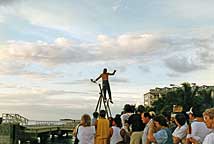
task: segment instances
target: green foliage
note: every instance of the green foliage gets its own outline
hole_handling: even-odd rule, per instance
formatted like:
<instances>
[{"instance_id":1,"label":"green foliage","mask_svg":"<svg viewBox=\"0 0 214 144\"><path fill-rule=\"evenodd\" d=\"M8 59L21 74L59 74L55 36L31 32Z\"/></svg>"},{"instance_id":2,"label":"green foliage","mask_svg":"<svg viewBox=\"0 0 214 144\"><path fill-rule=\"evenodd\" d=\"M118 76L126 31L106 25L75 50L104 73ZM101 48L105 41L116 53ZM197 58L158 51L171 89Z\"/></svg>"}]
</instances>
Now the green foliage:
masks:
<instances>
[{"instance_id":1,"label":"green foliage","mask_svg":"<svg viewBox=\"0 0 214 144\"><path fill-rule=\"evenodd\" d=\"M184 111L188 111L190 108L191 107L199 107L202 109L206 108L211 107L214 100L212 99L211 94L211 90L205 89L203 89L199 90L199 87L194 85L195 86L192 86L188 83L184 82L186 83L182 83L180 87L173 88L166 92L167 93L161 93L162 97L157 100L158 101L153 102L152 106L155 112L157 113L161 113L169 111L172 111L173 105L180 105L182 106Z\"/></svg>"}]
</instances>

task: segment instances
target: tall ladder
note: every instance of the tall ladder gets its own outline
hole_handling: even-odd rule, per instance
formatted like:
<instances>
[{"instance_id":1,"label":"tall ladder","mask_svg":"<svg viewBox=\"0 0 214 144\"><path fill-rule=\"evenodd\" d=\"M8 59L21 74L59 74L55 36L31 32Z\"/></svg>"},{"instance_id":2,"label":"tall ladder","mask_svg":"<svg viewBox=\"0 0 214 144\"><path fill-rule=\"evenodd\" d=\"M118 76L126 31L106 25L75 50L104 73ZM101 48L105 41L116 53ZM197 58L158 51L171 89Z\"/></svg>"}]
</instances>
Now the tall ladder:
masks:
<instances>
[{"instance_id":1,"label":"tall ladder","mask_svg":"<svg viewBox=\"0 0 214 144\"><path fill-rule=\"evenodd\" d=\"M106 102L104 99L103 92L101 85L102 84L98 84L99 86L99 91L100 89L99 96L100 94L96 107L95 112L100 112L102 106L102 102L105 109L107 116L108 117L112 117L112 116L109 104L109 98Z\"/></svg>"}]
</instances>

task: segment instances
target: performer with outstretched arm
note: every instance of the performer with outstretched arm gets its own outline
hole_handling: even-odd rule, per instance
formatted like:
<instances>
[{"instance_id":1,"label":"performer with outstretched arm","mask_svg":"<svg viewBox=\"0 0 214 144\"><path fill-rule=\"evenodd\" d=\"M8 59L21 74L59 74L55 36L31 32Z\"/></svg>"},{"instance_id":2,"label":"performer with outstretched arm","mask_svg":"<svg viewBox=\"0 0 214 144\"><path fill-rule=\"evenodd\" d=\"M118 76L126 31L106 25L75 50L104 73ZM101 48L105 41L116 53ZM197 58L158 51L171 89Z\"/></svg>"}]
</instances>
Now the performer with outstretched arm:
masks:
<instances>
[{"instance_id":1,"label":"performer with outstretched arm","mask_svg":"<svg viewBox=\"0 0 214 144\"><path fill-rule=\"evenodd\" d=\"M101 73L99 77L94 80L96 81L92 80L94 82L95 82L101 78L102 78L102 88L105 102L106 100L106 91L108 91L109 98L111 103L113 103L112 99L111 94L110 86L108 78L109 75L114 75L116 71L117 70L112 71L114 72L112 73L107 72L107 68L104 68L103 71L102 75Z\"/></svg>"}]
</instances>

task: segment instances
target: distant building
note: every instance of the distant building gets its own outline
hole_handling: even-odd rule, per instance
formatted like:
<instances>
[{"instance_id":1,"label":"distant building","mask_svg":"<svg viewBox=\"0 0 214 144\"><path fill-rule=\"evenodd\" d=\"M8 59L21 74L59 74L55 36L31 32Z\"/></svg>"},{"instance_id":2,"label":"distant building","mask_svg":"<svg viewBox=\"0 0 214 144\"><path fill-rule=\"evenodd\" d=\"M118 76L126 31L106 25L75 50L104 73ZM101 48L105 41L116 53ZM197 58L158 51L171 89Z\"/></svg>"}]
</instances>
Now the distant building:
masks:
<instances>
[{"instance_id":1,"label":"distant building","mask_svg":"<svg viewBox=\"0 0 214 144\"><path fill-rule=\"evenodd\" d=\"M150 91L144 94L144 106L148 106L151 107L152 103L162 97L162 95L163 95L169 92L169 91L173 91L177 89L178 87L175 86L170 88L168 87L160 88L150 89ZM199 87L199 91L203 89L210 90L211 90L211 96L214 101L214 87L214 86L208 86L204 85ZM195 86L197 85L193 85L193 87ZM213 101L213 106L214 104L214 103Z\"/></svg>"},{"instance_id":2,"label":"distant building","mask_svg":"<svg viewBox=\"0 0 214 144\"><path fill-rule=\"evenodd\" d=\"M165 91L165 90L169 88L166 87L164 88L160 88L150 89L150 91L148 93L144 94L144 106L151 106L153 102L157 100L161 97L162 97L161 93Z\"/></svg>"}]
</instances>

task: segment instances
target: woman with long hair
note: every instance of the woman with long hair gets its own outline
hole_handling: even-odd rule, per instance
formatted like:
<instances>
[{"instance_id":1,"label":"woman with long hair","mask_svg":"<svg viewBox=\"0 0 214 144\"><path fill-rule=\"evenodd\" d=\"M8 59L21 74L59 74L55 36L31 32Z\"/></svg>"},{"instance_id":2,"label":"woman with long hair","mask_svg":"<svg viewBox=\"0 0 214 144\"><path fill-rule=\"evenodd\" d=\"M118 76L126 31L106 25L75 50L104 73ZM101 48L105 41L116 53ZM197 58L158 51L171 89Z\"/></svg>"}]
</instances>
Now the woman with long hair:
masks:
<instances>
[{"instance_id":1,"label":"woman with long hair","mask_svg":"<svg viewBox=\"0 0 214 144\"><path fill-rule=\"evenodd\" d=\"M82 115L81 119L81 123L78 129L77 137L79 141L79 143L77 144L94 144L95 134L96 134L95 130L95 126L91 126L91 119L89 115L87 114L83 114L85 115Z\"/></svg>"}]
</instances>

